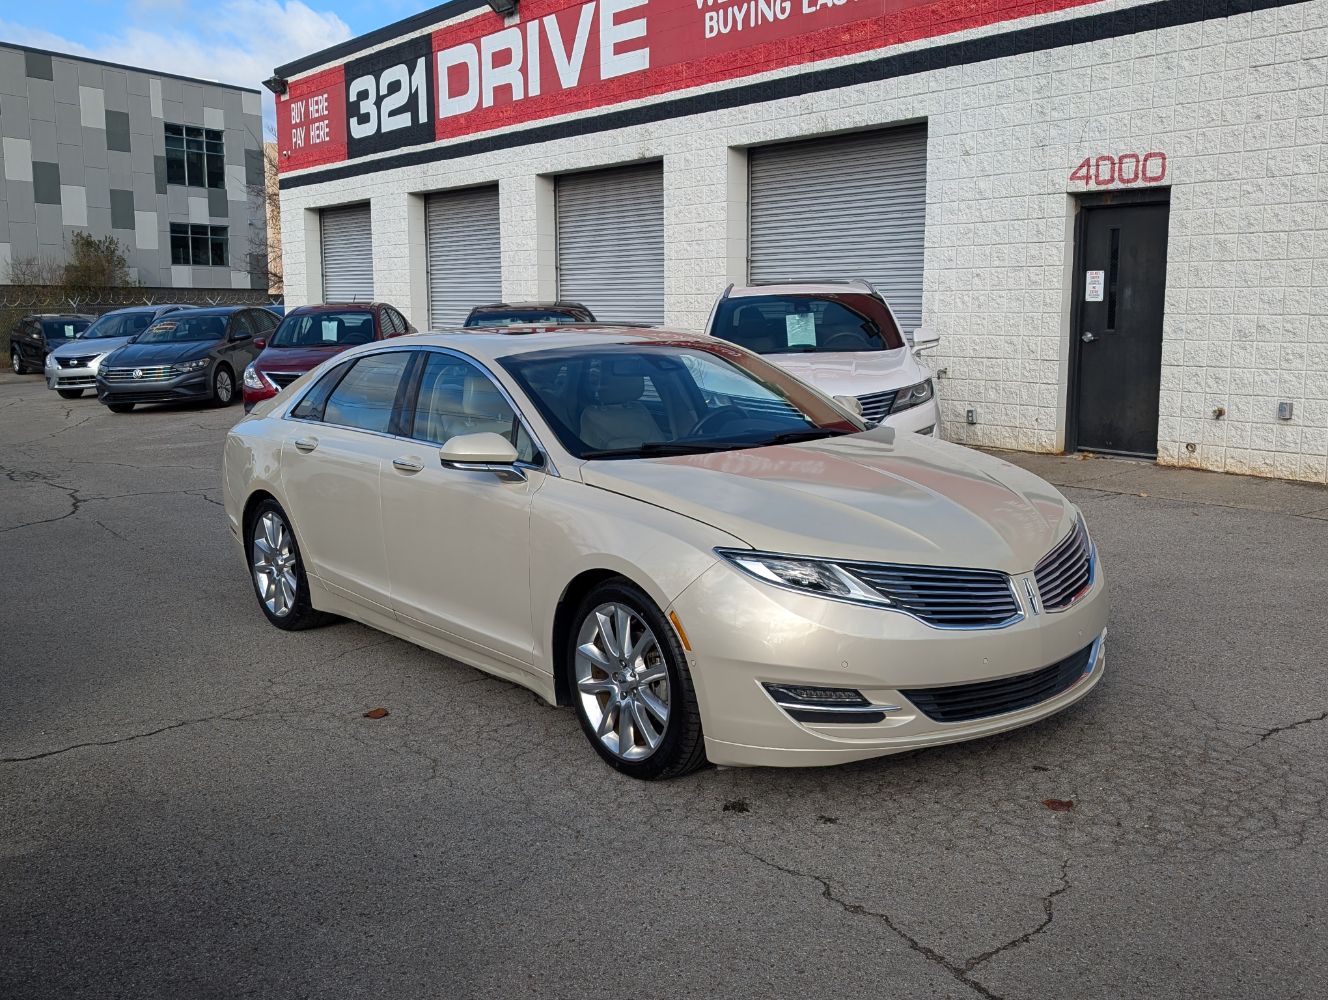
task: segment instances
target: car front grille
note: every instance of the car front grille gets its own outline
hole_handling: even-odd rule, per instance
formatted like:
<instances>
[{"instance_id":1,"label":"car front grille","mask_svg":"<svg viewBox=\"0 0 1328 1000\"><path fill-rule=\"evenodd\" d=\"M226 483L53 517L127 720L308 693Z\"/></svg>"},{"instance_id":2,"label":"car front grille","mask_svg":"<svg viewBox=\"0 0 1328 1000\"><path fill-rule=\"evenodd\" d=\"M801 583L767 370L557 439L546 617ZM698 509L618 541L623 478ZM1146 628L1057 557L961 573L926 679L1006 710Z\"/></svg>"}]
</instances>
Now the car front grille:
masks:
<instances>
[{"instance_id":1,"label":"car front grille","mask_svg":"<svg viewBox=\"0 0 1328 1000\"><path fill-rule=\"evenodd\" d=\"M62 369L68 369L87 368L91 362L95 360L97 355L90 356L70 357L56 357L57 366Z\"/></svg>"},{"instance_id":2,"label":"car front grille","mask_svg":"<svg viewBox=\"0 0 1328 1000\"><path fill-rule=\"evenodd\" d=\"M859 396L857 398L862 408L862 414L865 419L878 423L890 414L899 390L888 390Z\"/></svg>"},{"instance_id":3,"label":"car front grille","mask_svg":"<svg viewBox=\"0 0 1328 1000\"><path fill-rule=\"evenodd\" d=\"M929 718L936 722L949 723L964 722L1013 712L1039 704L1067 691L1090 669L1092 656L1097 644L1093 643L1077 652L1047 667L1034 671L989 681L927 688L905 689L899 692Z\"/></svg>"},{"instance_id":4,"label":"car front grille","mask_svg":"<svg viewBox=\"0 0 1328 1000\"><path fill-rule=\"evenodd\" d=\"M1034 571L1042 606L1047 612L1066 609L1084 593L1092 582L1092 548L1082 521L1077 518L1072 532L1038 563Z\"/></svg>"},{"instance_id":5,"label":"car front grille","mask_svg":"<svg viewBox=\"0 0 1328 1000\"><path fill-rule=\"evenodd\" d=\"M159 365L136 368L110 368L102 371L101 376L105 381L112 383L154 381L167 381L181 374L173 365ZM135 372L140 373L136 378Z\"/></svg>"},{"instance_id":6,"label":"car front grille","mask_svg":"<svg viewBox=\"0 0 1328 1000\"><path fill-rule=\"evenodd\" d=\"M305 372L284 372L264 371L261 373L280 389L286 388L302 376Z\"/></svg>"},{"instance_id":7,"label":"car front grille","mask_svg":"<svg viewBox=\"0 0 1328 1000\"><path fill-rule=\"evenodd\" d=\"M998 571L870 563L843 563L845 568L892 602L893 606L934 627L964 629L1001 627L1019 619L1021 613L1007 575Z\"/></svg>"},{"instance_id":8,"label":"car front grille","mask_svg":"<svg viewBox=\"0 0 1328 1000\"><path fill-rule=\"evenodd\" d=\"M95 377L89 373L56 378L56 386L59 388L85 388L94 387L96 383Z\"/></svg>"}]
</instances>

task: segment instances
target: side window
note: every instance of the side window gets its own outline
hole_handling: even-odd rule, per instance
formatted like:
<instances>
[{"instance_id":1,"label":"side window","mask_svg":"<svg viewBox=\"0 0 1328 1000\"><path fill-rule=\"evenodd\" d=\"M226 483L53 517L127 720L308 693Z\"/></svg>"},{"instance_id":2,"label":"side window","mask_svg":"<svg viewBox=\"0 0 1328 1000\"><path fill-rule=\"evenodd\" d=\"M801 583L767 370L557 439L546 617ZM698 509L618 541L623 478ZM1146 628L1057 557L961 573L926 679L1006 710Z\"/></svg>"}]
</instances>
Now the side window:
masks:
<instances>
[{"instance_id":1,"label":"side window","mask_svg":"<svg viewBox=\"0 0 1328 1000\"><path fill-rule=\"evenodd\" d=\"M370 355L356 359L349 371L327 398L323 414L323 422L380 433L388 432L401 381L412 354L406 350Z\"/></svg>"},{"instance_id":2,"label":"side window","mask_svg":"<svg viewBox=\"0 0 1328 1000\"><path fill-rule=\"evenodd\" d=\"M392 316L399 333L404 334L408 332L410 328L404 317L395 309L389 308L389 312Z\"/></svg>"},{"instance_id":3,"label":"side window","mask_svg":"<svg viewBox=\"0 0 1328 1000\"><path fill-rule=\"evenodd\" d=\"M253 330L248 321L248 315L246 311L241 311L234 314L231 318L228 329L228 335L232 337L242 337L253 335Z\"/></svg>"},{"instance_id":4,"label":"side window","mask_svg":"<svg viewBox=\"0 0 1328 1000\"><path fill-rule=\"evenodd\" d=\"M256 309L249 312L250 322L258 336L265 336L271 333L276 327L276 317L265 309Z\"/></svg>"},{"instance_id":5,"label":"side window","mask_svg":"<svg viewBox=\"0 0 1328 1000\"><path fill-rule=\"evenodd\" d=\"M454 356L430 352L425 365L417 398L410 437L440 446L455 436L491 431L505 437L517 449L519 461L534 463L537 457L534 444L512 407L492 379L476 365Z\"/></svg>"},{"instance_id":6,"label":"side window","mask_svg":"<svg viewBox=\"0 0 1328 1000\"><path fill-rule=\"evenodd\" d=\"M300 419L322 421L326 402L331 393L346 373L352 363L348 362L335 367L325 374L291 411L291 416Z\"/></svg>"},{"instance_id":7,"label":"side window","mask_svg":"<svg viewBox=\"0 0 1328 1000\"><path fill-rule=\"evenodd\" d=\"M377 312L378 316L378 323L380 334L380 339L387 338L394 336L397 332L394 327L390 319L389 310L384 307L380 307Z\"/></svg>"}]
</instances>

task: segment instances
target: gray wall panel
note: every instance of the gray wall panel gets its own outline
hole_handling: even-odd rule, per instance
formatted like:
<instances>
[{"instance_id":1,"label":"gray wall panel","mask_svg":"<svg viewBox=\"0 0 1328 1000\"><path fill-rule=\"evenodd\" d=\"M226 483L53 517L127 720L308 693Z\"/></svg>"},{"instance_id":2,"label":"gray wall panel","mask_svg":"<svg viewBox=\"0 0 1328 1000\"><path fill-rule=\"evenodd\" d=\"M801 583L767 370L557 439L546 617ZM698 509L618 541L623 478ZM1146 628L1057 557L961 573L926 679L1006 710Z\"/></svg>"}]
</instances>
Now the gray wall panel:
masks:
<instances>
[{"instance_id":1,"label":"gray wall panel","mask_svg":"<svg viewBox=\"0 0 1328 1000\"><path fill-rule=\"evenodd\" d=\"M58 58L53 60L54 82L56 101L76 105L79 101L79 90L78 73L76 64L68 60Z\"/></svg>"},{"instance_id":2,"label":"gray wall panel","mask_svg":"<svg viewBox=\"0 0 1328 1000\"><path fill-rule=\"evenodd\" d=\"M61 177L58 164L54 162L45 162L34 160L32 164L33 178L33 200L39 205L50 205L59 206L61 199L60 193Z\"/></svg>"},{"instance_id":3,"label":"gray wall panel","mask_svg":"<svg viewBox=\"0 0 1328 1000\"><path fill-rule=\"evenodd\" d=\"M83 136L82 143L85 165L89 167L104 168L108 167L105 129L91 128L85 126L81 128Z\"/></svg>"},{"instance_id":4,"label":"gray wall panel","mask_svg":"<svg viewBox=\"0 0 1328 1000\"><path fill-rule=\"evenodd\" d=\"M36 219L34 209L33 182L28 181L21 181L5 180L4 185L5 197L11 223L35 223Z\"/></svg>"},{"instance_id":5,"label":"gray wall panel","mask_svg":"<svg viewBox=\"0 0 1328 1000\"><path fill-rule=\"evenodd\" d=\"M130 121L128 112L112 110L108 108L105 113L106 125L106 138L108 150L113 150L127 153L131 152L130 135Z\"/></svg>"},{"instance_id":6,"label":"gray wall panel","mask_svg":"<svg viewBox=\"0 0 1328 1000\"><path fill-rule=\"evenodd\" d=\"M70 104L58 102L56 108L57 136L59 142L76 147L81 147L82 139L82 130L80 110L77 104Z\"/></svg>"},{"instance_id":7,"label":"gray wall panel","mask_svg":"<svg viewBox=\"0 0 1328 1000\"><path fill-rule=\"evenodd\" d=\"M0 96L0 136L15 138L30 138L30 119L27 98L5 94Z\"/></svg>"},{"instance_id":8,"label":"gray wall panel","mask_svg":"<svg viewBox=\"0 0 1328 1000\"><path fill-rule=\"evenodd\" d=\"M104 74L105 80L104 88L105 92L105 108L109 111L128 112L127 74L123 70L107 69Z\"/></svg>"},{"instance_id":9,"label":"gray wall panel","mask_svg":"<svg viewBox=\"0 0 1328 1000\"><path fill-rule=\"evenodd\" d=\"M109 211L110 205L110 192L109 172L106 168L90 167L85 167L84 174L84 184L87 190L87 202L90 212L93 207Z\"/></svg>"},{"instance_id":10,"label":"gray wall panel","mask_svg":"<svg viewBox=\"0 0 1328 1000\"><path fill-rule=\"evenodd\" d=\"M83 162L82 150L76 145L58 144L57 149L57 162L61 169L62 183L69 184L84 184L85 166Z\"/></svg>"},{"instance_id":11,"label":"gray wall panel","mask_svg":"<svg viewBox=\"0 0 1328 1000\"><path fill-rule=\"evenodd\" d=\"M103 88L104 82L104 67L98 65L80 61L76 61L79 85L86 87Z\"/></svg>"},{"instance_id":12,"label":"gray wall panel","mask_svg":"<svg viewBox=\"0 0 1328 1000\"><path fill-rule=\"evenodd\" d=\"M63 248L65 241L65 236L61 209L59 205L39 204L35 206L39 246Z\"/></svg>"},{"instance_id":13,"label":"gray wall panel","mask_svg":"<svg viewBox=\"0 0 1328 1000\"><path fill-rule=\"evenodd\" d=\"M29 79L28 84L28 90L29 114L33 120L52 122L56 120L56 104L54 83L48 80L36 79Z\"/></svg>"},{"instance_id":14,"label":"gray wall panel","mask_svg":"<svg viewBox=\"0 0 1328 1000\"><path fill-rule=\"evenodd\" d=\"M27 78L24 54L16 50L0 48L0 95L26 96L27 90Z\"/></svg>"},{"instance_id":15,"label":"gray wall panel","mask_svg":"<svg viewBox=\"0 0 1328 1000\"><path fill-rule=\"evenodd\" d=\"M22 221L11 218L9 225L9 237L12 247L12 258L35 256L38 252L37 227L34 220L30 221Z\"/></svg>"},{"instance_id":16,"label":"gray wall panel","mask_svg":"<svg viewBox=\"0 0 1328 1000\"><path fill-rule=\"evenodd\" d=\"M53 162L58 160L57 126L53 121L47 121L34 120L30 122L31 138L31 154L34 161L39 160Z\"/></svg>"}]
</instances>

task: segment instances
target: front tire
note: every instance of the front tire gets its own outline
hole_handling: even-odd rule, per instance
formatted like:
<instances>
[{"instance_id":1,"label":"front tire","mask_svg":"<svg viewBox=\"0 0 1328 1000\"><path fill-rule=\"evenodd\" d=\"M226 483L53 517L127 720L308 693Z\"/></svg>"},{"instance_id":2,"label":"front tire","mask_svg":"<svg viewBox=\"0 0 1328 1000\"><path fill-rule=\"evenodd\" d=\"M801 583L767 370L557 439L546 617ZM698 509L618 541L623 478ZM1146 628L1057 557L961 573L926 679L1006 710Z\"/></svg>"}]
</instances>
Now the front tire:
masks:
<instances>
[{"instance_id":1,"label":"front tire","mask_svg":"<svg viewBox=\"0 0 1328 1000\"><path fill-rule=\"evenodd\" d=\"M65 399L77 399L82 397L84 390L80 389L56 389L59 396Z\"/></svg>"},{"instance_id":2,"label":"front tire","mask_svg":"<svg viewBox=\"0 0 1328 1000\"><path fill-rule=\"evenodd\" d=\"M11 348L11 366L14 373L20 375L28 372L24 364L20 353L17 348Z\"/></svg>"},{"instance_id":3,"label":"front tire","mask_svg":"<svg viewBox=\"0 0 1328 1000\"><path fill-rule=\"evenodd\" d=\"M132 412L135 406L133 403L107 403L108 408L112 413L121 414Z\"/></svg>"},{"instance_id":4,"label":"front tire","mask_svg":"<svg viewBox=\"0 0 1328 1000\"><path fill-rule=\"evenodd\" d=\"M275 500L267 499L262 502L254 512L246 528L246 551L251 578L260 607L271 624L283 630L293 631L313 628L331 621L333 617L312 607L307 576L293 531L282 508Z\"/></svg>"},{"instance_id":5,"label":"front tire","mask_svg":"<svg viewBox=\"0 0 1328 1000\"><path fill-rule=\"evenodd\" d=\"M228 406L234 402L236 394L234 376L229 367L225 365L219 365L214 372L212 390L213 404L219 408Z\"/></svg>"},{"instance_id":6,"label":"front tire","mask_svg":"<svg viewBox=\"0 0 1328 1000\"><path fill-rule=\"evenodd\" d=\"M583 731L600 756L612 767L628 776L649 781L687 775L705 763L701 718L685 655L674 629L647 594L628 581L619 579L599 585L582 601L573 621L566 658L571 692Z\"/></svg>"}]
</instances>

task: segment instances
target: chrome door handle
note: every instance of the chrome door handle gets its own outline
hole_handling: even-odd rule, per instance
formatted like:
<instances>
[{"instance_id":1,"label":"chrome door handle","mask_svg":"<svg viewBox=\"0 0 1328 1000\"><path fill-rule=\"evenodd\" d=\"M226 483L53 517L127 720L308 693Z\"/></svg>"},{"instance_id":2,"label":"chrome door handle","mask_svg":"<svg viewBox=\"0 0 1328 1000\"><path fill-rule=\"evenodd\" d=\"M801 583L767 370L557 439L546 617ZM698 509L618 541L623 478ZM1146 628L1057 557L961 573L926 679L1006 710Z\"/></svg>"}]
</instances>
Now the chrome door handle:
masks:
<instances>
[{"instance_id":1,"label":"chrome door handle","mask_svg":"<svg viewBox=\"0 0 1328 1000\"><path fill-rule=\"evenodd\" d=\"M392 464L394 468L403 473L416 473L422 471L424 465L420 460L409 458L398 458L393 460Z\"/></svg>"},{"instance_id":2,"label":"chrome door handle","mask_svg":"<svg viewBox=\"0 0 1328 1000\"><path fill-rule=\"evenodd\" d=\"M307 438L300 438L295 440L294 444L297 449L302 452L307 453L314 451L318 445L318 439L315 437L309 437Z\"/></svg>"},{"instance_id":3,"label":"chrome door handle","mask_svg":"<svg viewBox=\"0 0 1328 1000\"><path fill-rule=\"evenodd\" d=\"M1095 334L1089 331L1084 331L1081 336L1081 340L1085 343L1090 343L1095 341L1098 339Z\"/></svg>"}]
</instances>

